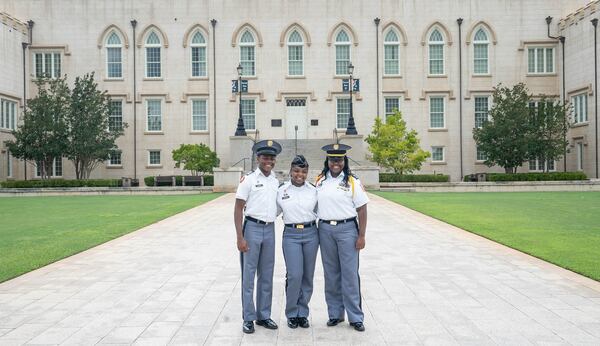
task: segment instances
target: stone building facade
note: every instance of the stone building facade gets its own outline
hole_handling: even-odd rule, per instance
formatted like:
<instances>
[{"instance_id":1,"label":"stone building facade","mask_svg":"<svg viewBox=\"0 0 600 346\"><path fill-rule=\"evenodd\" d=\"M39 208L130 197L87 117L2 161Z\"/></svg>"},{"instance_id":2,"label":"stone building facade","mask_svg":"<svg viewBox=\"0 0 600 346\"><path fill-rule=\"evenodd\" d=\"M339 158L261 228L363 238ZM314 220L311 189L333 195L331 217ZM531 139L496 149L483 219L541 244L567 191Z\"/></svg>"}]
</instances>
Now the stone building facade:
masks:
<instances>
[{"instance_id":1,"label":"stone building facade","mask_svg":"<svg viewBox=\"0 0 600 346\"><path fill-rule=\"evenodd\" d=\"M23 96L31 97L34 77L39 74L66 75L70 79L94 71L101 88L107 90L113 101L113 124L128 123L124 136L118 139L119 150L111 161L93 171L92 177L112 178L178 174L170 153L182 143L203 143L217 151L223 167L243 164L253 139L272 138L298 148L285 153L303 152L320 167L319 145L332 141L335 136L357 147L353 157L359 163L367 161L365 137L370 132L376 116L383 117L397 106L410 127L418 131L422 148L433 153L419 173L445 173L455 181L465 174L502 169L486 167L472 137L472 128L484 119L491 104L491 89L499 83L511 85L524 81L534 95L563 96L563 64L564 59L566 99L584 107L587 114L569 132L570 149L565 162L525 164L519 171L536 171L548 164L557 171L582 169L592 178L595 174L593 27L588 21L597 16L600 2L581 0L462 0L400 1L284 0L219 1L215 0L143 1L3 0L0 4L2 15L0 97L16 103L16 119L22 114ZM350 62L354 67L353 78L359 79L360 90L353 95L352 105L358 136L344 136L349 115L349 94L342 87ZM239 111L239 95L232 92L232 80L238 79L237 65L243 65L243 79L248 81L248 92L242 93L242 111L248 137L234 137ZM35 166L12 159L12 179L35 178ZM58 160L55 168L57 177L72 178L75 172L67 159ZM7 179L7 152L2 143L0 179ZM9 128L0 130L1 141L11 137ZM31 35L22 66L22 42L28 42ZM566 36L564 58L559 37ZM545 19L549 16L555 18L548 26ZM23 67L26 77L23 89Z\"/></svg>"}]
</instances>

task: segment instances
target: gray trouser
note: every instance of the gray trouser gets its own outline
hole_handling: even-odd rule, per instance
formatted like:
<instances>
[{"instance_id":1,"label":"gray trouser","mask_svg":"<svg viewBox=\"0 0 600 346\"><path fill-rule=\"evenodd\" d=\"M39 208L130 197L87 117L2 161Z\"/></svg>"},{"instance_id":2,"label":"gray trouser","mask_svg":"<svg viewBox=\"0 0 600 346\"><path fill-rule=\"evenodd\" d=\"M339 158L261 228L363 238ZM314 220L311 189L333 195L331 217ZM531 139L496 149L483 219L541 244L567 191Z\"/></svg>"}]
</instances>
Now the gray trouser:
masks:
<instances>
[{"instance_id":1,"label":"gray trouser","mask_svg":"<svg viewBox=\"0 0 600 346\"><path fill-rule=\"evenodd\" d=\"M319 245L319 237L316 225L311 227L303 229L298 229L290 227L284 227L282 246L286 265L286 307L285 312L287 318L302 317L308 317L309 313L309 309L308 305L313 291L313 280L317 253Z\"/></svg>"},{"instance_id":2,"label":"gray trouser","mask_svg":"<svg viewBox=\"0 0 600 346\"><path fill-rule=\"evenodd\" d=\"M364 318L361 303L359 268L359 252L356 248L356 243L358 236L357 222L348 222L334 226L320 221L319 228L321 255L323 264L325 281L325 296L328 309L329 319L344 319L344 309L348 316L349 322L363 322Z\"/></svg>"},{"instance_id":3,"label":"gray trouser","mask_svg":"<svg viewBox=\"0 0 600 346\"><path fill-rule=\"evenodd\" d=\"M242 273L241 292L241 296L244 321L261 320L270 318L271 312L275 245L274 224L263 225L250 221L245 221L243 228L243 235L249 246L249 250L244 253L240 253L241 269ZM254 285L255 275L257 276L256 293L256 308L254 304Z\"/></svg>"}]
</instances>

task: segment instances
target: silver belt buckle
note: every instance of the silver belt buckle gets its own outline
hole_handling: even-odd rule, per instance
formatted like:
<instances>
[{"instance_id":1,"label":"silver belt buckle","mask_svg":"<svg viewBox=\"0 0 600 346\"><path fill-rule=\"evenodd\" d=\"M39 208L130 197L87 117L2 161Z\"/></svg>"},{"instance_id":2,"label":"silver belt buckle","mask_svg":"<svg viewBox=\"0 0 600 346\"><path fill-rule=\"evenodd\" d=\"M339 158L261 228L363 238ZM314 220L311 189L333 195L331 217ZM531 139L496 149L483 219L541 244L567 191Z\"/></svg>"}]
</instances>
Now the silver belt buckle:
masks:
<instances>
[{"instance_id":1,"label":"silver belt buckle","mask_svg":"<svg viewBox=\"0 0 600 346\"><path fill-rule=\"evenodd\" d=\"M333 220L334 221L330 221L330 225L335 225L333 226L337 225L337 221Z\"/></svg>"}]
</instances>

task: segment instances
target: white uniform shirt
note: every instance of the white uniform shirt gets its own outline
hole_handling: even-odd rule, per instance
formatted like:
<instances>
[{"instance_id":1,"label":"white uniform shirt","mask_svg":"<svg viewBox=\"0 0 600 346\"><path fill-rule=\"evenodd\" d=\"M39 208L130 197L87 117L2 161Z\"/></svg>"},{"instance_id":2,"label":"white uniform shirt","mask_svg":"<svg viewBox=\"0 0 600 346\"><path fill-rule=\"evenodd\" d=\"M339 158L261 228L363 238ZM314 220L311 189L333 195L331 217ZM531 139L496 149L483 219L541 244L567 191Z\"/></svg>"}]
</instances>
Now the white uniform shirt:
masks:
<instances>
[{"instance_id":1,"label":"white uniform shirt","mask_svg":"<svg viewBox=\"0 0 600 346\"><path fill-rule=\"evenodd\" d=\"M277 205L276 200L279 183L272 172L267 178L260 169L256 169L255 171L243 177L237 189L236 195L236 199L241 199L246 201L244 215L249 216L262 221L269 222L274 222L277 215Z\"/></svg>"},{"instance_id":2,"label":"white uniform shirt","mask_svg":"<svg viewBox=\"0 0 600 346\"><path fill-rule=\"evenodd\" d=\"M301 187L294 186L290 180L279 187L277 198L278 209L283 212L283 218L284 224L301 223L308 223L316 220L317 191L315 187L307 182Z\"/></svg>"},{"instance_id":3,"label":"white uniform shirt","mask_svg":"<svg viewBox=\"0 0 600 346\"><path fill-rule=\"evenodd\" d=\"M343 182L344 172L341 172L337 178L333 178L328 171L326 179L321 178L317 183L316 187L318 194L318 215L319 219L328 220L341 220L356 217L357 215L356 209L366 204L369 200L360 180L354 177L354 193L352 190L352 185L349 180L346 187Z\"/></svg>"}]
</instances>

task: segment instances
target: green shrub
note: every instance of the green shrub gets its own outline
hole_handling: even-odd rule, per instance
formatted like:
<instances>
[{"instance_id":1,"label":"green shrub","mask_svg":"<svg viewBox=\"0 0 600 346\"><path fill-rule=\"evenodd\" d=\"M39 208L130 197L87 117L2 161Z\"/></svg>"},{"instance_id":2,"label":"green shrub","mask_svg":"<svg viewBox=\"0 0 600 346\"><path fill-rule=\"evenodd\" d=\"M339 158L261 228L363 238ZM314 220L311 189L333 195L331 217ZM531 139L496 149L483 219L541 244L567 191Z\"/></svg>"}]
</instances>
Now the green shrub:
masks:
<instances>
[{"instance_id":1,"label":"green shrub","mask_svg":"<svg viewBox=\"0 0 600 346\"><path fill-rule=\"evenodd\" d=\"M581 180L585 180L587 179L586 175L582 172L551 172L547 173L517 173L513 174L497 173L491 173L487 174L487 180L490 181L558 181Z\"/></svg>"},{"instance_id":2,"label":"green shrub","mask_svg":"<svg viewBox=\"0 0 600 346\"><path fill-rule=\"evenodd\" d=\"M34 180L14 180L2 182L1 185L4 188L37 188L60 187L118 187L122 186L122 181L119 179L99 179L77 180L69 180L59 179L41 180L38 179Z\"/></svg>"},{"instance_id":3,"label":"green shrub","mask_svg":"<svg viewBox=\"0 0 600 346\"><path fill-rule=\"evenodd\" d=\"M436 174L407 174L385 173L379 173L379 181L382 182L448 182L450 177L448 175Z\"/></svg>"},{"instance_id":4,"label":"green shrub","mask_svg":"<svg viewBox=\"0 0 600 346\"><path fill-rule=\"evenodd\" d=\"M212 175L208 175L204 176L204 186L214 186L214 176Z\"/></svg>"},{"instance_id":5,"label":"green shrub","mask_svg":"<svg viewBox=\"0 0 600 346\"><path fill-rule=\"evenodd\" d=\"M146 186L154 186L154 176L149 176L144 178L144 182Z\"/></svg>"}]
</instances>

